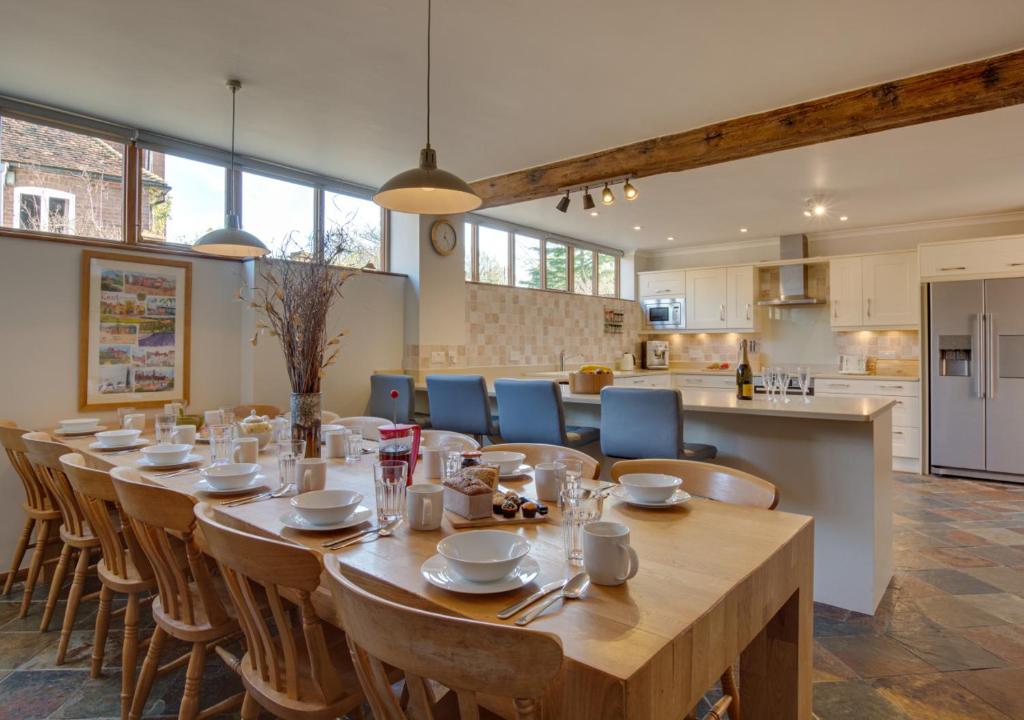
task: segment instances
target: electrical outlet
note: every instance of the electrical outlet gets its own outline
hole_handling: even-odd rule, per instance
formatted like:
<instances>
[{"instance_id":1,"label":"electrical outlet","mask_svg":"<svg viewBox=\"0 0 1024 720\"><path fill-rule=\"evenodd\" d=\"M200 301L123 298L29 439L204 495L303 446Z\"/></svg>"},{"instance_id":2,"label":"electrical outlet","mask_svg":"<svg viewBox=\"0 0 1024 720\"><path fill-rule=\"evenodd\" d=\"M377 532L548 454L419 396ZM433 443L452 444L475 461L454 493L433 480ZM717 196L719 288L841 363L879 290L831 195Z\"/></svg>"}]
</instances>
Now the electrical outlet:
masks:
<instances>
[{"instance_id":1,"label":"electrical outlet","mask_svg":"<svg viewBox=\"0 0 1024 720\"><path fill-rule=\"evenodd\" d=\"M431 364L437 366L443 366L445 363L445 353L442 351L432 351L431 354Z\"/></svg>"}]
</instances>

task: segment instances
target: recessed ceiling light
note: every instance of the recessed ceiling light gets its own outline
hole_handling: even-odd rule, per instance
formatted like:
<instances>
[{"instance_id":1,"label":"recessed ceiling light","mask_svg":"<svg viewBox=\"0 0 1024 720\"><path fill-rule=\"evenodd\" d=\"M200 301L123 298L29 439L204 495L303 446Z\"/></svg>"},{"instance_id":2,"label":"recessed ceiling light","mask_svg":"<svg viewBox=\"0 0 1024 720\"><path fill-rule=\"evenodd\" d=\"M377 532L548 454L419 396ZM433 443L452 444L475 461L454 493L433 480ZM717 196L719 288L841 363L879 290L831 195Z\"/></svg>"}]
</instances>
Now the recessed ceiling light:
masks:
<instances>
[{"instance_id":1,"label":"recessed ceiling light","mask_svg":"<svg viewBox=\"0 0 1024 720\"><path fill-rule=\"evenodd\" d=\"M841 222L845 222L848 220L848 216L844 215L842 217L841 215L839 219Z\"/></svg>"},{"instance_id":2,"label":"recessed ceiling light","mask_svg":"<svg viewBox=\"0 0 1024 720\"><path fill-rule=\"evenodd\" d=\"M812 217L812 212L809 210L804 210L802 214L806 217Z\"/></svg>"},{"instance_id":3,"label":"recessed ceiling light","mask_svg":"<svg viewBox=\"0 0 1024 720\"><path fill-rule=\"evenodd\" d=\"M599 215L599 212L595 210L593 210L589 212L590 216L595 217Z\"/></svg>"},{"instance_id":4,"label":"recessed ceiling light","mask_svg":"<svg viewBox=\"0 0 1024 720\"><path fill-rule=\"evenodd\" d=\"M813 208L813 214L818 217L824 216L826 214L827 210L825 205L820 203L816 203Z\"/></svg>"},{"instance_id":5,"label":"recessed ceiling light","mask_svg":"<svg viewBox=\"0 0 1024 720\"><path fill-rule=\"evenodd\" d=\"M636 231L640 231L642 228L642 226L638 225L636 225L632 228Z\"/></svg>"},{"instance_id":6,"label":"recessed ceiling light","mask_svg":"<svg viewBox=\"0 0 1024 720\"><path fill-rule=\"evenodd\" d=\"M748 228L747 228L743 227L745 228L740 228L740 232L743 233L744 233L748 232Z\"/></svg>"},{"instance_id":7,"label":"recessed ceiling light","mask_svg":"<svg viewBox=\"0 0 1024 720\"><path fill-rule=\"evenodd\" d=\"M674 236L668 236L667 239L667 241L673 241L675 240Z\"/></svg>"}]
</instances>

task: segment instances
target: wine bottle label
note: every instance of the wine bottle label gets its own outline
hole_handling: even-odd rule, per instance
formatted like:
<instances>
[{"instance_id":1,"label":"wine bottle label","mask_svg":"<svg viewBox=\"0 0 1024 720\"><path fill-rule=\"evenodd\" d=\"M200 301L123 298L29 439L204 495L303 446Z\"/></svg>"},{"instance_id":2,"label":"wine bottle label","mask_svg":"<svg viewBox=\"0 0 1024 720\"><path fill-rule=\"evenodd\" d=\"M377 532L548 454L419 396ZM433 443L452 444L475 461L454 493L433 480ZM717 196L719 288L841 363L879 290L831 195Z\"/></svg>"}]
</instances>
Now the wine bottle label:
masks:
<instances>
[{"instance_id":1,"label":"wine bottle label","mask_svg":"<svg viewBox=\"0 0 1024 720\"><path fill-rule=\"evenodd\" d=\"M744 398L752 398L754 391L752 383L744 383L742 386L742 394Z\"/></svg>"}]
</instances>

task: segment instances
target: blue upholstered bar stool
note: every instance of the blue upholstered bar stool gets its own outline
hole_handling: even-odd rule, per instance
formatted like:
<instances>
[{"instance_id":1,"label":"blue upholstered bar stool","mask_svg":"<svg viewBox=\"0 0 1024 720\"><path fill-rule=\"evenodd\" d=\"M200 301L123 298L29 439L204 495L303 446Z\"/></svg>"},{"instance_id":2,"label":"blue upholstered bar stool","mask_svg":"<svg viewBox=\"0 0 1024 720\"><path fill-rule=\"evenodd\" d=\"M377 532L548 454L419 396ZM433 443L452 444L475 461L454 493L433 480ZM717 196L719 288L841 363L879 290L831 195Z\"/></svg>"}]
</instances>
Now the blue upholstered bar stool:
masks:
<instances>
[{"instance_id":1,"label":"blue upholstered bar stool","mask_svg":"<svg viewBox=\"0 0 1024 720\"><path fill-rule=\"evenodd\" d=\"M498 407L503 442L516 443L541 443L571 447L581 447L599 439L599 429L582 426L566 426L562 395L557 382L546 380L497 379L494 384Z\"/></svg>"},{"instance_id":2,"label":"blue upholstered bar stool","mask_svg":"<svg viewBox=\"0 0 1024 720\"><path fill-rule=\"evenodd\" d=\"M613 387L604 387L601 392L601 447L603 455L621 458L673 458L691 460L709 460L716 457L718 449L711 445L685 443L683 437L683 405L680 391L673 389Z\"/></svg>"},{"instance_id":3,"label":"blue upholstered bar stool","mask_svg":"<svg viewBox=\"0 0 1024 720\"><path fill-rule=\"evenodd\" d=\"M485 436L497 436L499 432L496 420L491 415L486 383L483 377L476 375L452 375L445 374L426 376L430 413L431 427L440 430L450 430L471 435L480 443Z\"/></svg>"},{"instance_id":4,"label":"blue upholstered bar stool","mask_svg":"<svg viewBox=\"0 0 1024 720\"><path fill-rule=\"evenodd\" d=\"M399 423L406 423L413 422L415 401L414 381L411 376L394 374L373 374L371 378L371 392L366 415L391 419L395 416L394 420ZM397 390L400 397L396 400L392 400L390 394L392 390Z\"/></svg>"}]
</instances>

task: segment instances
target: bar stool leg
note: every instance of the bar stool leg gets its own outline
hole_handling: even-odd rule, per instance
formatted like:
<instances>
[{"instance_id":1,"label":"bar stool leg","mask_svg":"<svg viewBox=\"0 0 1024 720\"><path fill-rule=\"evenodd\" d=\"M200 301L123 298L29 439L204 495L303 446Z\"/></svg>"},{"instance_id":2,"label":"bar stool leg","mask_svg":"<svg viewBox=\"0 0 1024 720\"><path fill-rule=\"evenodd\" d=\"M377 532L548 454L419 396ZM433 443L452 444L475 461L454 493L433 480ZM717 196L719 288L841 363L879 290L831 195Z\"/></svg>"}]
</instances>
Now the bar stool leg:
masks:
<instances>
[{"instance_id":1,"label":"bar stool leg","mask_svg":"<svg viewBox=\"0 0 1024 720\"><path fill-rule=\"evenodd\" d=\"M260 708L257 702L253 699L251 695L247 692L244 697L241 709L240 716L242 720L255 720L258 718Z\"/></svg>"},{"instance_id":2,"label":"bar stool leg","mask_svg":"<svg viewBox=\"0 0 1024 720\"><path fill-rule=\"evenodd\" d=\"M132 700L132 694L135 687L135 677L137 661L138 645L139 597L138 593L130 593L124 617L124 632L122 652L121 719L126 720Z\"/></svg>"},{"instance_id":3,"label":"bar stool leg","mask_svg":"<svg viewBox=\"0 0 1024 720\"><path fill-rule=\"evenodd\" d=\"M26 517L22 533L15 548L10 569L2 591L3 596L8 595L20 568L28 545L31 539L31 536L35 521L32 517Z\"/></svg>"},{"instance_id":4,"label":"bar stool leg","mask_svg":"<svg viewBox=\"0 0 1024 720\"><path fill-rule=\"evenodd\" d=\"M62 548L60 557L57 565L51 578L49 591L43 615L40 625L40 631L43 632L47 631L62 587L73 548L69 545L65 543ZM37 552L40 550L37 544Z\"/></svg>"},{"instance_id":5,"label":"bar stool leg","mask_svg":"<svg viewBox=\"0 0 1024 720\"><path fill-rule=\"evenodd\" d=\"M193 720L198 714L199 691L205 662L206 648L205 643L198 642L193 645L186 673L185 686L178 716L179 720Z\"/></svg>"},{"instance_id":6,"label":"bar stool leg","mask_svg":"<svg viewBox=\"0 0 1024 720\"><path fill-rule=\"evenodd\" d=\"M99 606L95 625L94 642L91 663L91 678L97 678L101 676L102 664L105 652L105 646L108 633L111 610L111 601L113 592L108 586L104 585L100 589Z\"/></svg>"},{"instance_id":7,"label":"bar stool leg","mask_svg":"<svg viewBox=\"0 0 1024 720\"><path fill-rule=\"evenodd\" d=\"M56 665L63 665L70 640L70 636L81 597L83 592L90 559L90 549L86 547L79 550L79 556L67 602L56 659Z\"/></svg>"},{"instance_id":8,"label":"bar stool leg","mask_svg":"<svg viewBox=\"0 0 1024 720\"><path fill-rule=\"evenodd\" d=\"M137 681L128 716L130 720L139 720L145 707L155 677L159 666L160 656L167 634L163 628L156 626L150 639L148 650Z\"/></svg>"}]
</instances>

